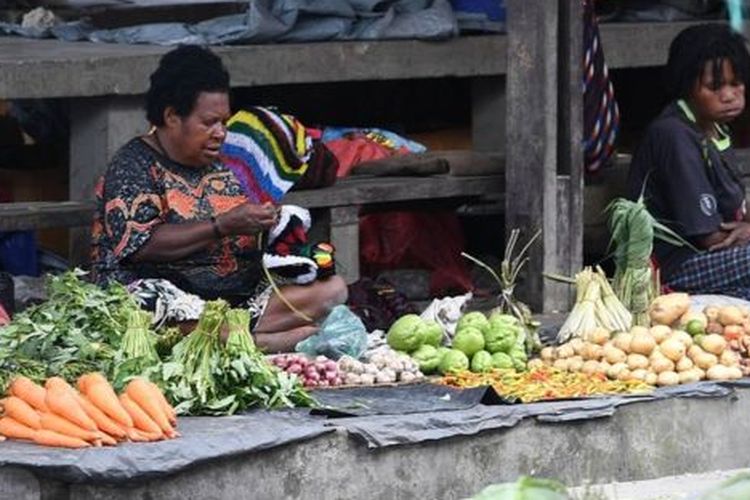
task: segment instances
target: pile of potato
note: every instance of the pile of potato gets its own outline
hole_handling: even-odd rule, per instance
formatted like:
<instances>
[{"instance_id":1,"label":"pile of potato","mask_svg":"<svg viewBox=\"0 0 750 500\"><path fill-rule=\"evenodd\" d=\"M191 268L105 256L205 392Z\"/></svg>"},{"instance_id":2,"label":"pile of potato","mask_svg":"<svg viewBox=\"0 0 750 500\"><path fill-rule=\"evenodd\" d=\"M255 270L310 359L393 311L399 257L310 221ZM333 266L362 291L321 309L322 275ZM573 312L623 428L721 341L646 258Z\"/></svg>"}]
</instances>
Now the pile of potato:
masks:
<instances>
[{"instance_id":1,"label":"pile of potato","mask_svg":"<svg viewBox=\"0 0 750 500\"><path fill-rule=\"evenodd\" d=\"M692 312L689 308L689 297L685 294L676 293L661 296L652 303L650 310L650 316L653 324L668 325L686 330L702 345L706 335L718 335L723 337L729 347L739 355L739 364L743 375L750 375L750 308L732 305L719 306L711 305L704 308L702 312Z\"/></svg>"},{"instance_id":2,"label":"pile of potato","mask_svg":"<svg viewBox=\"0 0 750 500\"><path fill-rule=\"evenodd\" d=\"M665 325L656 325L649 328L637 326L625 333L620 333L611 338L610 332L603 329L589 331L585 339L578 338L557 347L545 347L541 352L541 360L534 363L548 365L564 370L592 374L601 373L612 379L623 380L637 379L653 385L667 386L704 380L731 380L741 378L743 374L740 368L739 355L727 347L727 342L721 334L705 334L697 345L692 336L682 330L675 330Z\"/></svg>"},{"instance_id":3,"label":"pile of potato","mask_svg":"<svg viewBox=\"0 0 750 500\"><path fill-rule=\"evenodd\" d=\"M743 375L750 375L750 308L736 306L707 306L702 313L688 313L688 319L698 321L705 325L705 334L719 334L726 340L729 347L740 356L739 362Z\"/></svg>"}]
</instances>

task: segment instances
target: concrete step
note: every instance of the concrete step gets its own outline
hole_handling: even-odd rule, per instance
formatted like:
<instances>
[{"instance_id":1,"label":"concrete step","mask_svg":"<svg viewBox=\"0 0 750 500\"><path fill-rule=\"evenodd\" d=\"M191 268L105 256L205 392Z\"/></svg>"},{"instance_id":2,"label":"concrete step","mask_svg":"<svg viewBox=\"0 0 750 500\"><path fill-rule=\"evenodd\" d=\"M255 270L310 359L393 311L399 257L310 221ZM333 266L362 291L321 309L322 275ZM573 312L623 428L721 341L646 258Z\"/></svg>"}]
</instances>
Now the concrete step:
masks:
<instances>
[{"instance_id":1,"label":"concrete step","mask_svg":"<svg viewBox=\"0 0 750 500\"><path fill-rule=\"evenodd\" d=\"M585 485L568 489L572 499L580 500L668 500L699 499L702 493L717 486L726 480L740 473L749 473L750 469L734 469L695 474L689 474L665 477L649 480L617 483Z\"/></svg>"}]
</instances>

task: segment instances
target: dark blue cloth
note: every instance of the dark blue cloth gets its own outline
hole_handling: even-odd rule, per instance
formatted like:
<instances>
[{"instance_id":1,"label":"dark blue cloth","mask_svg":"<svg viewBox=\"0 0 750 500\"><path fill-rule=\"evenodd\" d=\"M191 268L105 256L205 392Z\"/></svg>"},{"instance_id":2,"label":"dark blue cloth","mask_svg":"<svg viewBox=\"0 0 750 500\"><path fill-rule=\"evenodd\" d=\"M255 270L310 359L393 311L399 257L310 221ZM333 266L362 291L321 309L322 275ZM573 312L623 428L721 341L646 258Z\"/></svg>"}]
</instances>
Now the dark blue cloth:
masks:
<instances>
[{"instance_id":1,"label":"dark blue cloth","mask_svg":"<svg viewBox=\"0 0 750 500\"><path fill-rule=\"evenodd\" d=\"M0 232L0 269L14 275L39 276L39 266L36 240L34 232L30 231L12 231L8 232Z\"/></svg>"}]
</instances>

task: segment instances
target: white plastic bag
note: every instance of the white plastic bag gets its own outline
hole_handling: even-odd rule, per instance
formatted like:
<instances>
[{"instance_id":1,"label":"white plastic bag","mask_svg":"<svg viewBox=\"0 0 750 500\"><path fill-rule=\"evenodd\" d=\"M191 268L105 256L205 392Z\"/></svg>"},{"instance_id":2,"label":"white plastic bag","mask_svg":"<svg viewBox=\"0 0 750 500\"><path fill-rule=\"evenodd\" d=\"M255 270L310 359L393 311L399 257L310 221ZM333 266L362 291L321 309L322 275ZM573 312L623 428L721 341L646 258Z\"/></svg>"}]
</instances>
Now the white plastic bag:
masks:
<instances>
[{"instance_id":1,"label":"white plastic bag","mask_svg":"<svg viewBox=\"0 0 750 500\"><path fill-rule=\"evenodd\" d=\"M457 323L464 309L466 304L474 295L470 292L464 295L434 299L420 315L423 320L430 320L435 321L442 326L444 334L444 338L447 337L449 341L454 336Z\"/></svg>"}]
</instances>

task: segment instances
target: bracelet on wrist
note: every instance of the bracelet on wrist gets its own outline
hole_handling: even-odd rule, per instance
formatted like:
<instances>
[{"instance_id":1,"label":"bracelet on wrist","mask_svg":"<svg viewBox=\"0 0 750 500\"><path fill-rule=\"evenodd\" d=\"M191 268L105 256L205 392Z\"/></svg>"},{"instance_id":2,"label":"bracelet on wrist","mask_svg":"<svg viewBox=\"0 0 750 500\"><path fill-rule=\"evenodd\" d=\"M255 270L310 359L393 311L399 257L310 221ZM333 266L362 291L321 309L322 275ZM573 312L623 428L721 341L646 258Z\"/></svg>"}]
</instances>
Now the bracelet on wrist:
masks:
<instances>
[{"instance_id":1,"label":"bracelet on wrist","mask_svg":"<svg viewBox=\"0 0 750 500\"><path fill-rule=\"evenodd\" d=\"M224 237L223 236L220 230L217 220L215 216L210 216L210 220L215 238L217 239L221 239Z\"/></svg>"}]
</instances>

